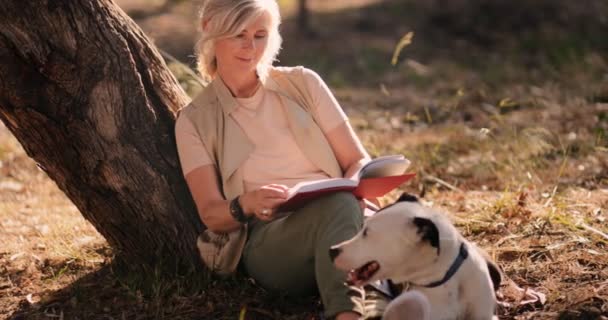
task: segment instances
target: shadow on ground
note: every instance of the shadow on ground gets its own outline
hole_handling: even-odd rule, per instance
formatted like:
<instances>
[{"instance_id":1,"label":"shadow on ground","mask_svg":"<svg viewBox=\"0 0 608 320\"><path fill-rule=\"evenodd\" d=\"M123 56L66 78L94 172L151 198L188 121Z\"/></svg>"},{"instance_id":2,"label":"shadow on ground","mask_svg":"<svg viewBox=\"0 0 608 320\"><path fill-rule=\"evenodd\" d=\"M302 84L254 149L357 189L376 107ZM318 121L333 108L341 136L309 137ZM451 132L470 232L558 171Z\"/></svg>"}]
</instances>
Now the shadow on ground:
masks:
<instances>
[{"instance_id":1,"label":"shadow on ground","mask_svg":"<svg viewBox=\"0 0 608 320\"><path fill-rule=\"evenodd\" d=\"M235 319L244 311L247 320L278 319L315 319L316 312L320 312L319 298L288 299L283 296L272 295L255 286L241 274L223 280L206 274L162 276L154 272L148 272L148 277L144 278L130 272L124 274L116 264L109 264L80 277L74 282L60 290L39 294L43 297L37 302L21 301L18 310L8 317L15 320L24 319L47 319L51 318L68 319L214 319L222 320ZM79 268L77 263L72 263L70 273Z\"/></svg>"}]
</instances>

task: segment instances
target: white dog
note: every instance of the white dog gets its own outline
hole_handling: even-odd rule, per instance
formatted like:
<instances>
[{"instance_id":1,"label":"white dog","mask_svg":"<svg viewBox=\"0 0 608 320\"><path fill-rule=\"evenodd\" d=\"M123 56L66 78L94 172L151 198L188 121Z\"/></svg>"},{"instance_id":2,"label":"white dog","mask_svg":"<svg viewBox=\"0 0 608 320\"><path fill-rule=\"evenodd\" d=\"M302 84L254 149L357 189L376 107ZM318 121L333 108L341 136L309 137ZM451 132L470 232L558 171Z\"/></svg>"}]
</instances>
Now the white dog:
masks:
<instances>
[{"instance_id":1,"label":"white dog","mask_svg":"<svg viewBox=\"0 0 608 320\"><path fill-rule=\"evenodd\" d=\"M364 227L354 238L332 247L330 254L337 268L349 272L349 283L361 286L376 280L390 279L393 283L408 283L410 289L392 301L387 307L383 319L482 320L493 319L496 305L495 291L500 283L500 273L497 267L488 261L477 247L465 240L443 214L420 204L414 196L404 194L396 203L385 208L366 220Z\"/></svg>"}]
</instances>

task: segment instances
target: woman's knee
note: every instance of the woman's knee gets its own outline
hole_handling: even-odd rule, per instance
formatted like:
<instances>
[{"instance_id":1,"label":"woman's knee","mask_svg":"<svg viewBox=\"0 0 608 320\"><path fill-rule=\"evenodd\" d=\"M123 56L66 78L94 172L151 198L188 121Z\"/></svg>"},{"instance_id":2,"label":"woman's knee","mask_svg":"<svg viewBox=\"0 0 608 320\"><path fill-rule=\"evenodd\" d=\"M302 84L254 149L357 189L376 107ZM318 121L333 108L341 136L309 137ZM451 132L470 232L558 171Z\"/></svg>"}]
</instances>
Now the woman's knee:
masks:
<instances>
[{"instance_id":1,"label":"woman's knee","mask_svg":"<svg viewBox=\"0 0 608 320\"><path fill-rule=\"evenodd\" d=\"M353 209L359 208L358 201L356 197L350 192L340 191L342 192L338 192L332 193L319 199L322 203L322 207L331 210L331 209L336 210L339 208L355 208Z\"/></svg>"},{"instance_id":2,"label":"woman's knee","mask_svg":"<svg viewBox=\"0 0 608 320\"><path fill-rule=\"evenodd\" d=\"M324 218L328 218L344 220L351 220L362 221L362 212L357 199L351 192L336 192L320 199L321 203L319 203L320 212Z\"/></svg>"}]
</instances>

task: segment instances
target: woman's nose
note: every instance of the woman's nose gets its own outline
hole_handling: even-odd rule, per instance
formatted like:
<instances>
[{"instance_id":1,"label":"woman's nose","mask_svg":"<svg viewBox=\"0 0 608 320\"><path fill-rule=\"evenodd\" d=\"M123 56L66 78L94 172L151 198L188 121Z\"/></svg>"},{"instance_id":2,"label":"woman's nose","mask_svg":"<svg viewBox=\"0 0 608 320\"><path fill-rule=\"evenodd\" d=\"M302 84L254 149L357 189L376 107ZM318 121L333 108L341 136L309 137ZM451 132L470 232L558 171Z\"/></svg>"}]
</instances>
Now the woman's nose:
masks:
<instances>
[{"instance_id":1,"label":"woman's nose","mask_svg":"<svg viewBox=\"0 0 608 320\"><path fill-rule=\"evenodd\" d=\"M242 44L243 48L250 49L255 49L255 42L253 38L249 39L250 38L244 38Z\"/></svg>"}]
</instances>

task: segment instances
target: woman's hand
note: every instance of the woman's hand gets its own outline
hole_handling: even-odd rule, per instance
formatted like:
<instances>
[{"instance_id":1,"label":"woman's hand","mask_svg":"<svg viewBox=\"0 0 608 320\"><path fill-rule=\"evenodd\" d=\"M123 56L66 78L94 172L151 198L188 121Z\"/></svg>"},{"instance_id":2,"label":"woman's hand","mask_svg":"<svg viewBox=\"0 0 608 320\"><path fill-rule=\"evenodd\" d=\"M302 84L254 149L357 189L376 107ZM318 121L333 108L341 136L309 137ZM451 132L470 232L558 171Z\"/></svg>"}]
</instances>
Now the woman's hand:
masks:
<instances>
[{"instance_id":1,"label":"woman's hand","mask_svg":"<svg viewBox=\"0 0 608 320\"><path fill-rule=\"evenodd\" d=\"M239 201L246 215L250 216L254 216L258 219L264 221L269 221L274 219L277 207L286 201L288 186L277 184L269 184L271 185L266 185L256 190L246 193L239 197Z\"/></svg>"}]
</instances>

